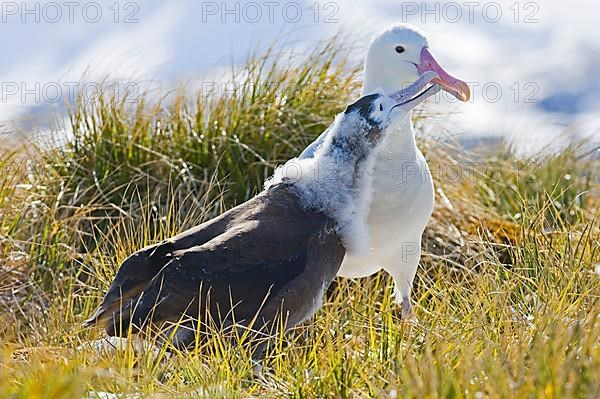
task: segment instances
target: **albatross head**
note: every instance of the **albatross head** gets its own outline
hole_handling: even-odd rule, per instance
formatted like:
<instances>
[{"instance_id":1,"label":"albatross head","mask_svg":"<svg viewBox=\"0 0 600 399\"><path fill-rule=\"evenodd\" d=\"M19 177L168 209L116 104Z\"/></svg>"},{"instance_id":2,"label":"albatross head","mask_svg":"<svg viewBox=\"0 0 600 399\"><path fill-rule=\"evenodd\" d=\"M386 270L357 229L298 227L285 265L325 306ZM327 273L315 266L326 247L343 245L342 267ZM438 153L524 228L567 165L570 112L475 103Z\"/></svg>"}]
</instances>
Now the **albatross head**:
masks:
<instances>
[{"instance_id":1,"label":"albatross head","mask_svg":"<svg viewBox=\"0 0 600 399\"><path fill-rule=\"evenodd\" d=\"M466 83L448 74L435 59L429 49L429 42L423 33L413 26L406 24L397 24L377 34L369 45L364 68L364 81L362 91L362 95L371 94L380 89L386 94L394 92L414 82L419 76L428 71L435 72L438 76L434 82L439 84L443 90L447 91L463 102L470 98L470 89Z\"/></svg>"},{"instance_id":2,"label":"albatross head","mask_svg":"<svg viewBox=\"0 0 600 399\"><path fill-rule=\"evenodd\" d=\"M330 151L337 150L349 154L351 158L362 158L368 156L371 150L382 142L388 126L394 121L406 117L412 109L429 97L438 92L442 87L439 83L439 74L428 70L420 76L409 86L388 94L378 93L364 95L357 101L347 106L344 112L338 116L337 126L333 131Z\"/></svg>"},{"instance_id":3,"label":"albatross head","mask_svg":"<svg viewBox=\"0 0 600 399\"><path fill-rule=\"evenodd\" d=\"M470 89L466 83L453 77L444 70L435 59L429 49L429 44L425 35L413 26L406 24L397 24L381 32L374 37L369 46L364 65L362 96L378 93L389 94L393 93L416 81L418 77L427 72L433 72L437 74L436 83L462 101L467 101L470 97ZM329 128L301 153L300 159L312 158L331 135ZM397 127L405 128L411 126L409 112L404 120L396 119ZM396 135L397 138L407 137L403 135ZM408 133L412 133L410 128Z\"/></svg>"}]
</instances>

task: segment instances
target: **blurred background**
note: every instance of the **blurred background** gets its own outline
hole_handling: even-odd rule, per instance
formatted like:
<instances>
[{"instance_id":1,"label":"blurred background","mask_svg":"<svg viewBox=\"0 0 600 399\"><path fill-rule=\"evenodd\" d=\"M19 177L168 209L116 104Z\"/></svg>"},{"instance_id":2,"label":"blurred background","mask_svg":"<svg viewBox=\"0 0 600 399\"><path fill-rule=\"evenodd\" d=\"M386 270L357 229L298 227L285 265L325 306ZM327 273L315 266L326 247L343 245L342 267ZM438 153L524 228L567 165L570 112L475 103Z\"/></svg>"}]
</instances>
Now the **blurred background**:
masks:
<instances>
[{"instance_id":1,"label":"blurred background","mask_svg":"<svg viewBox=\"0 0 600 399\"><path fill-rule=\"evenodd\" d=\"M600 12L600 3L587 0L485 1L388 1L310 0L239 2L233 1L154 0L83 2L2 1L0 31L0 125L4 135L12 135L21 130L46 129L57 121L74 94L86 88L83 84L112 80L119 82L117 90L152 91L160 95L183 85L192 90L202 90L226 80L231 66L242 65L250 53L263 51L274 44L285 53L302 54L336 34L342 34L359 64L372 34L392 23L407 22L418 26L428 34L433 54L450 73L470 83L473 94L469 104L458 104L443 95L432 107L445 118L435 118L428 126L431 133L469 140L482 137L483 141L506 138L521 151L530 153L563 145L572 139L587 139L594 143L600 142L600 27L596 19Z\"/></svg>"}]
</instances>

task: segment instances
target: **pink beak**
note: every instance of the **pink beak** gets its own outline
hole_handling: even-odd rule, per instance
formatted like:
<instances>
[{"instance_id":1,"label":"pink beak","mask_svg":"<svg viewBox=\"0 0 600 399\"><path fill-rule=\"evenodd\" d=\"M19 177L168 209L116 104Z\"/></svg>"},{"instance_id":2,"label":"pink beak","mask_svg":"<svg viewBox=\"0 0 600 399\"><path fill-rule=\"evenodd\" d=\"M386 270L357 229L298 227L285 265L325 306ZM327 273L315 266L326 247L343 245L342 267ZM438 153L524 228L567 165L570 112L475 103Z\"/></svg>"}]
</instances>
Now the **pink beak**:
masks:
<instances>
[{"instance_id":1,"label":"pink beak","mask_svg":"<svg viewBox=\"0 0 600 399\"><path fill-rule=\"evenodd\" d=\"M439 78L435 78L432 82L438 83L447 91L460 100L464 102L468 101L470 98L470 88L465 82L453 77L444 70L435 59L427 47L423 47L420 56L420 64L416 66L420 75L428 71L432 71L438 74Z\"/></svg>"}]
</instances>

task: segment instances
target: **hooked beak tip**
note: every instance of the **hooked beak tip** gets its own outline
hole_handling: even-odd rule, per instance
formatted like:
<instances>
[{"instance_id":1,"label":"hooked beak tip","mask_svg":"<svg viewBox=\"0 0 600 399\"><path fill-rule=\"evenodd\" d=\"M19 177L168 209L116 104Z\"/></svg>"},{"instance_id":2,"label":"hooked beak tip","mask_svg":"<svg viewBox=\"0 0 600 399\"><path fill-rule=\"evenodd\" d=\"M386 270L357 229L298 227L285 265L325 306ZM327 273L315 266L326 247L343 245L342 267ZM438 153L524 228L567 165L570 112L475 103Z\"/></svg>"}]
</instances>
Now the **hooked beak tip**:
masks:
<instances>
[{"instance_id":1,"label":"hooked beak tip","mask_svg":"<svg viewBox=\"0 0 600 399\"><path fill-rule=\"evenodd\" d=\"M452 76L444 70L433 56L427 47L424 47L421 52L421 61L417 68L420 74L428 71L432 71L438 73L438 78L434 79L434 83L439 83L444 89L446 91L450 93L459 100L465 102L469 101L471 94L469 86L463 81Z\"/></svg>"},{"instance_id":2,"label":"hooked beak tip","mask_svg":"<svg viewBox=\"0 0 600 399\"><path fill-rule=\"evenodd\" d=\"M461 81L453 82L446 82L441 80L437 80L436 83L438 83L447 91L459 100L463 102L469 102L471 95L470 87L466 83Z\"/></svg>"}]
</instances>

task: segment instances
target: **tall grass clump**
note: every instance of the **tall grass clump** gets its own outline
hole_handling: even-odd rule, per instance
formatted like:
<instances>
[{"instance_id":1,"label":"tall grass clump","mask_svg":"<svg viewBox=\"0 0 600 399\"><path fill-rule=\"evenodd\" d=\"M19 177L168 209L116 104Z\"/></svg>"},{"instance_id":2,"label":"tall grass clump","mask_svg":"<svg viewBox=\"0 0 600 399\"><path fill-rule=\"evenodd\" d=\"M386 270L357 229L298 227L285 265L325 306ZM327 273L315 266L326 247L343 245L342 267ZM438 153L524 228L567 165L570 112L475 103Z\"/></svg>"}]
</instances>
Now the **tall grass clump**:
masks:
<instances>
[{"instance_id":1,"label":"tall grass clump","mask_svg":"<svg viewBox=\"0 0 600 399\"><path fill-rule=\"evenodd\" d=\"M337 280L328 293L324 306L311 321L274 341L267 353L264 381L253 377L249 352L216 332L189 354L133 340L105 342L99 330L82 330L79 323L94 310L121 262L130 253L206 220L254 195L276 165L297 154L330 124L331 120L358 91L360 67L348 61L348 53L336 39L304 57L291 59L276 51L250 58L244 67L231 70L236 83L225 92L189 94L176 90L164 100L147 95L135 102L106 95L93 102L81 101L69 111L69 133L59 132L58 145L29 143L21 149L2 149L0 171L0 398L168 397L496 397L593 398L600 389L600 243L598 162L582 157L577 145L560 153L527 158L515 155L508 146L482 154L467 154L443 142L420 139L436 183L436 206L424 240L424 254L414 290L416 321L401 321L392 298L392 280L383 273L362 280Z\"/></svg>"},{"instance_id":2,"label":"tall grass clump","mask_svg":"<svg viewBox=\"0 0 600 399\"><path fill-rule=\"evenodd\" d=\"M100 97L98 102L76 107L69 115L74 138L50 157L56 160L58 154L62 160L55 169L69 188L68 196L72 197L78 186L93 187L90 193L79 190L78 202L108 202L121 209L130 199L130 190L134 187L141 193L148 191L166 193L168 185L174 190L199 197L216 183L221 185L218 195L228 206L247 199L256 193L275 165L297 154L317 135L324 130L356 88L357 68L348 70L346 55L333 42L311 54L300 62L269 52L263 56L253 58L240 70L232 70L232 85L212 96L200 95L192 100L176 94L168 103L148 103L144 97L132 106L127 97L120 101Z\"/></svg>"}]
</instances>

